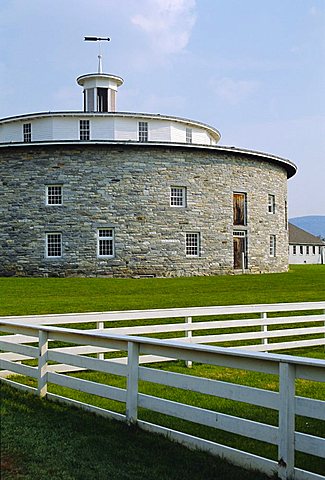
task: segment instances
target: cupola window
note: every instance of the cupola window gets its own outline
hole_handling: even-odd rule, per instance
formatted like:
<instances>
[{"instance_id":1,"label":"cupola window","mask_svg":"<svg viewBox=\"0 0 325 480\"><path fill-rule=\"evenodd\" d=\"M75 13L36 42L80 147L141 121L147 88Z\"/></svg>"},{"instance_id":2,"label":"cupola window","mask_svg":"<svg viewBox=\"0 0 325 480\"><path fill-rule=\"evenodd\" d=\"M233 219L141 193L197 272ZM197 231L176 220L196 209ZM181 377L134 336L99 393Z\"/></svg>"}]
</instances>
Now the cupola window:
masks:
<instances>
[{"instance_id":1,"label":"cupola window","mask_svg":"<svg viewBox=\"0 0 325 480\"><path fill-rule=\"evenodd\" d=\"M108 89L106 88L97 88L97 111L100 112L108 112Z\"/></svg>"}]
</instances>

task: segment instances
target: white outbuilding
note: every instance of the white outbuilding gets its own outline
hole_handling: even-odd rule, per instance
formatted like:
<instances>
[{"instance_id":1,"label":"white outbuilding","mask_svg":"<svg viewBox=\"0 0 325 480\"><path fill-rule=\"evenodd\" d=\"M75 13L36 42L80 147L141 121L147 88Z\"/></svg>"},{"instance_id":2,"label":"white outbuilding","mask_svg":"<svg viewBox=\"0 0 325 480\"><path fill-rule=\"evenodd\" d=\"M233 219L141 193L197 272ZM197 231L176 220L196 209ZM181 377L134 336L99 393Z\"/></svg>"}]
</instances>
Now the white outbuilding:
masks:
<instances>
[{"instance_id":1,"label":"white outbuilding","mask_svg":"<svg viewBox=\"0 0 325 480\"><path fill-rule=\"evenodd\" d=\"M325 264L325 243L318 237L290 223L289 224L289 264Z\"/></svg>"}]
</instances>

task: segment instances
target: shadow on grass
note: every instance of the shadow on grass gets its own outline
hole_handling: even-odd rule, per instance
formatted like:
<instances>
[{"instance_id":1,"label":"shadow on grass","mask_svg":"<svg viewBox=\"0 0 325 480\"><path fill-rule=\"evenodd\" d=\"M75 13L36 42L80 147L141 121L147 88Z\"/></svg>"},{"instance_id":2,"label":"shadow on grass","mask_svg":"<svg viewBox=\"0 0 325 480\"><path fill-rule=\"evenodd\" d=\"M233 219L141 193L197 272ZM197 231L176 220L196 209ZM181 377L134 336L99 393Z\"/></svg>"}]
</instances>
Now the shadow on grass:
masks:
<instances>
[{"instance_id":1,"label":"shadow on grass","mask_svg":"<svg viewBox=\"0 0 325 480\"><path fill-rule=\"evenodd\" d=\"M1 384L1 452L2 480L16 479L20 480L100 480L113 479L182 480L189 476L193 480L265 480L269 477L232 466L220 459L199 451L191 451L159 436L150 434L134 428L65 406L40 399L29 394L19 392L11 387Z\"/></svg>"}]
</instances>

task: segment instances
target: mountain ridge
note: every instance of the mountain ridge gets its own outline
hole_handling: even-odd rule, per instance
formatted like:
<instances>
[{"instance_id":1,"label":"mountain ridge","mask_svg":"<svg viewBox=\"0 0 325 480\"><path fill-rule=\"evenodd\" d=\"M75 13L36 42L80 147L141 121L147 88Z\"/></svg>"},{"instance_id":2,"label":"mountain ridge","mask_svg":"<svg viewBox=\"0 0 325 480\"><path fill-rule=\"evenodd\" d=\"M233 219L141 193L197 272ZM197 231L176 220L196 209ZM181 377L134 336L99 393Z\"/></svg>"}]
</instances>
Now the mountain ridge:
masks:
<instances>
[{"instance_id":1,"label":"mountain ridge","mask_svg":"<svg viewBox=\"0 0 325 480\"><path fill-rule=\"evenodd\" d=\"M318 236L324 239L325 237L325 215L307 215L309 216L294 217L289 219L290 223L316 236Z\"/></svg>"}]
</instances>

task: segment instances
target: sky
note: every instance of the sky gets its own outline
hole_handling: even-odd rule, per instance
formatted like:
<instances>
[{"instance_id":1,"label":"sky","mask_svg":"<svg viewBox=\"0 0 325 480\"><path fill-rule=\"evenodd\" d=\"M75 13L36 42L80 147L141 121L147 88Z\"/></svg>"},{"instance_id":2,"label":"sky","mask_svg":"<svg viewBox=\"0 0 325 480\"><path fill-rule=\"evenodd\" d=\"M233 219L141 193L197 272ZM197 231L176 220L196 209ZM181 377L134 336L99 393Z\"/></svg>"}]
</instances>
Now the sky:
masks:
<instances>
[{"instance_id":1,"label":"sky","mask_svg":"<svg viewBox=\"0 0 325 480\"><path fill-rule=\"evenodd\" d=\"M82 110L82 90L75 82L76 76L97 71L98 43L83 41L84 36L108 36L112 41L102 43L103 71L120 76L125 80L118 93L118 111L158 113L183 117L209 124L221 132L220 145L235 146L269 153L289 159L298 166L298 173L288 183L290 217L309 215L325 215L325 0L27 0L0 0L0 118L27 113L45 111Z\"/></svg>"}]
</instances>

